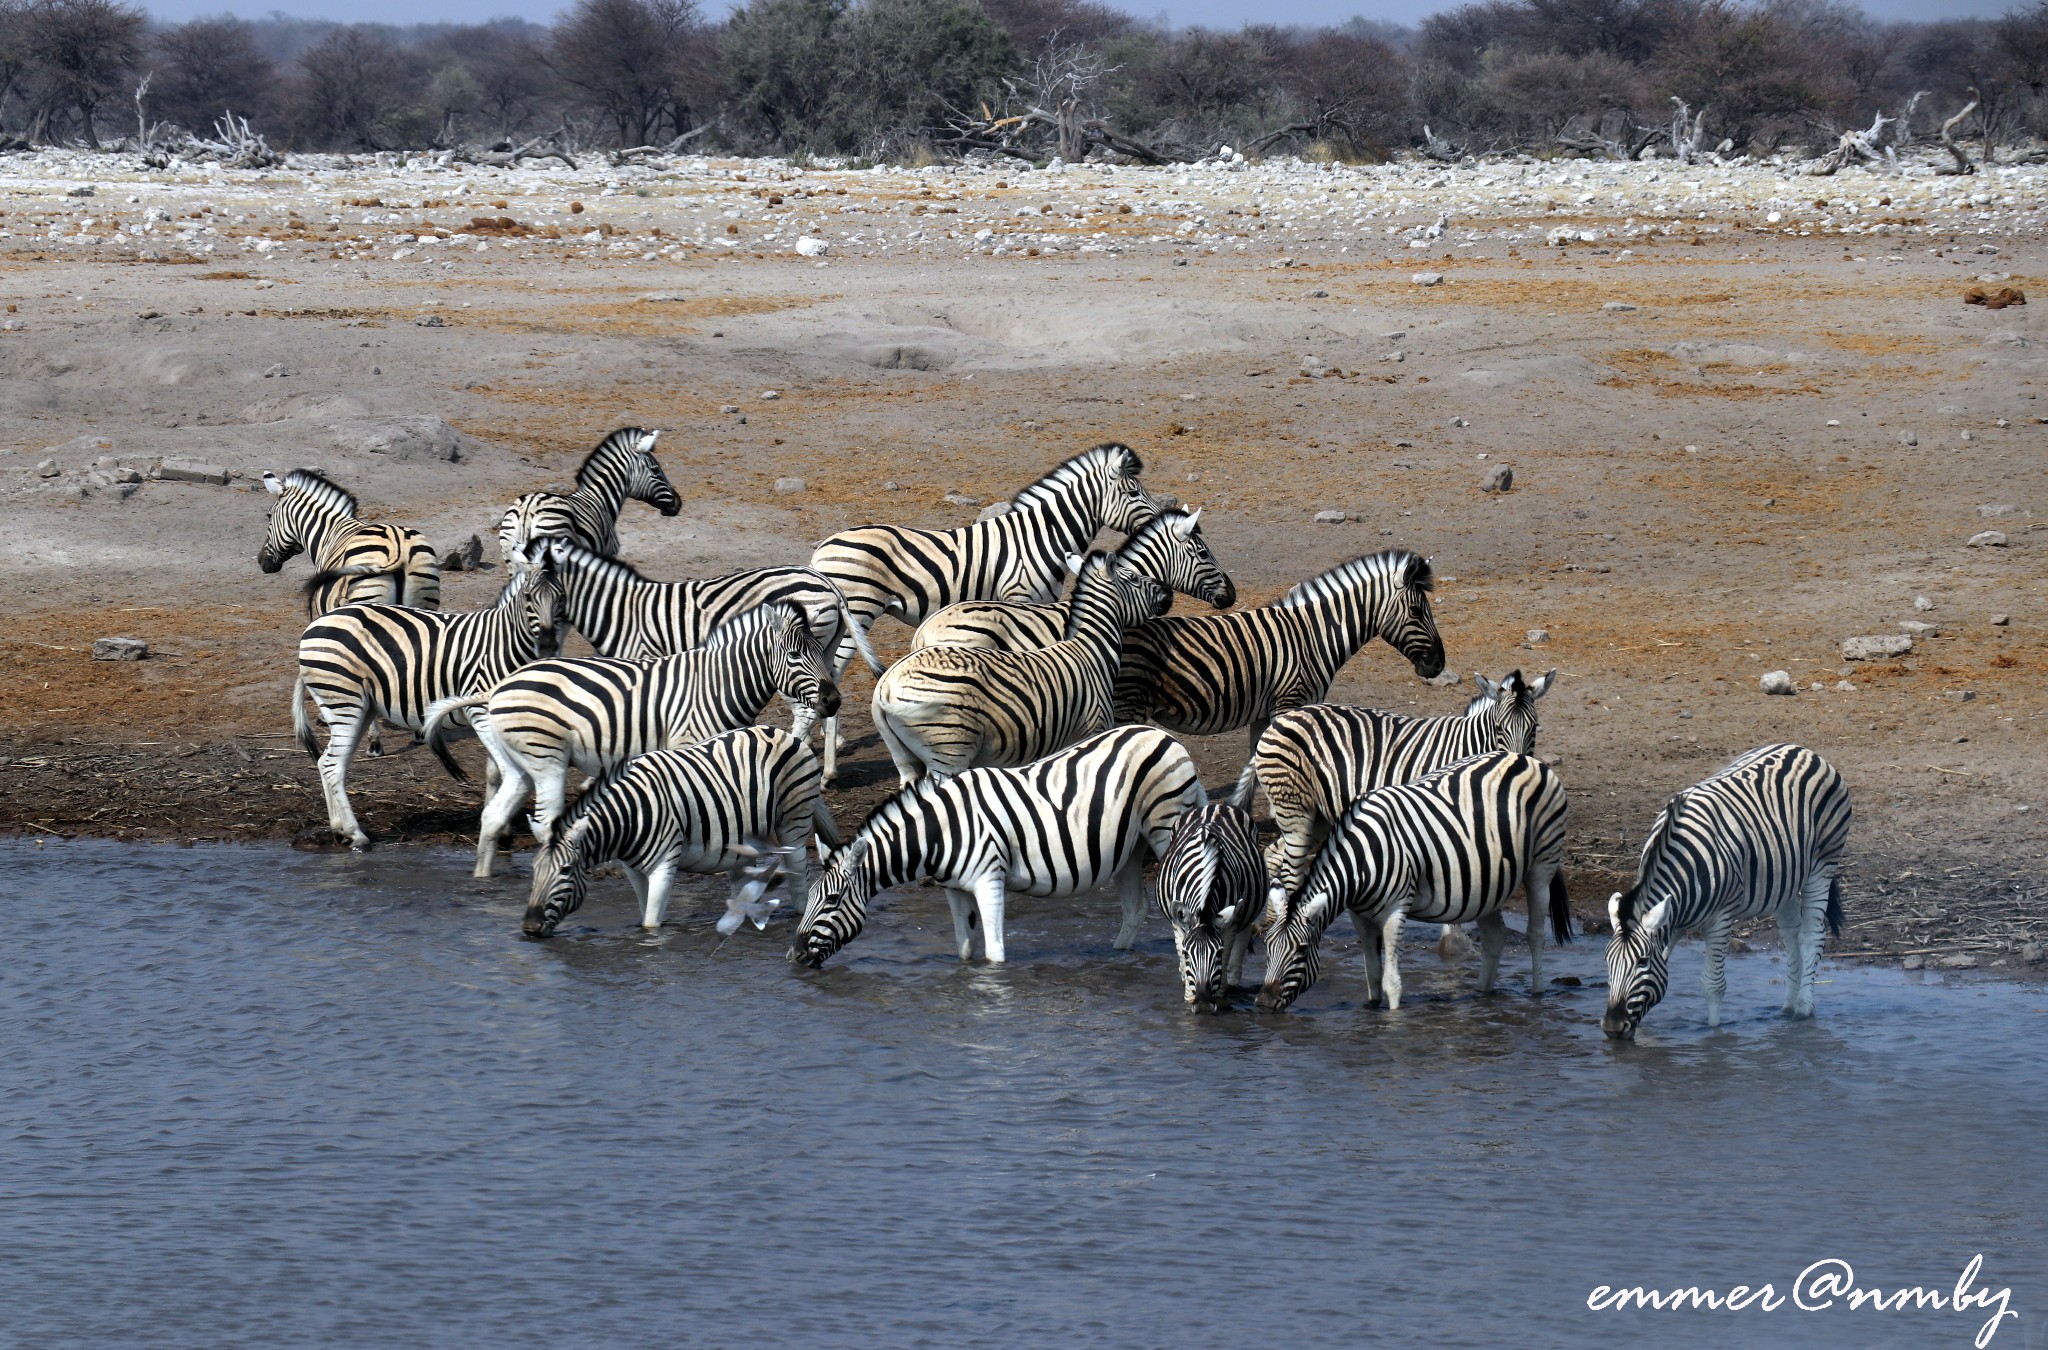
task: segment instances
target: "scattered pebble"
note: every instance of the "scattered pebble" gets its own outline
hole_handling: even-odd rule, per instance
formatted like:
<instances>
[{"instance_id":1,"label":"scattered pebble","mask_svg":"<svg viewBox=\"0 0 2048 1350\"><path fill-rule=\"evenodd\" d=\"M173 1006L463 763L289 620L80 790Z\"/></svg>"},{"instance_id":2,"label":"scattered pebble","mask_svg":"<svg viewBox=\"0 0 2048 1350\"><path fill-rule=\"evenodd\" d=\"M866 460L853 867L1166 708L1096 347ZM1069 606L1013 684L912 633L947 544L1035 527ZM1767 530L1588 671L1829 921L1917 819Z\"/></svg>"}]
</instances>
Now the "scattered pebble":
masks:
<instances>
[{"instance_id":1,"label":"scattered pebble","mask_svg":"<svg viewBox=\"0 0 2048 1350\"><path fill-rule=\"evenodd\" d=\"M725 404L720 407L721 414L735 414L740 412L739 405Z\"/></svg>"},{"instance_id":2,"label":"scattered pebble","mask_svg":"<svg viewBox=\"0 0 2048 1350\"><path fill-rule=\"evenodd\" d=\"M1953 954L1939 958L1938 965L1944 969L1959 970L1976 969L1980 963L1977 956L1966 954Z\"/></svg>"},{"instance_id":3,"label":"scattered pebble","mask_svg":"<svg viewBox=\"0 0 2048 1350\"><path fill-rule=\"evenodd\" d=\"M140 661L148 656L148 646L143 640L132 637L116 636L96 639L92 648L92 659L96 661Z\"/></svg>"},{"instance_id":4,"label":"scattered pebble","mask_svg":"<svg viewBox=\"0 0 2048 1350\"><path fill-rule=\"evenodd\" d=\"M2010 615L2005 613L1995 613L1990 616L1989 622L1993 626L1997 626L2002 627L2007 626L2011 623Z\"/></svg>"},{"instance_id":5,"label":"scattered pebble","mask_svg":"<svg viewBox=\"0 0 2048 1350\"><path fill-rule=\"evenodd\" d=\"M1766 695L1791 695L1795 693L1796 686L1788 671L1779 670L1766 673L1760 677L1760 687Z\"/></svg>"},{"instance_id":6,"label":"scattered pebble","mask_svg":"<svg viewBox=\"0 0 2048 1350\"><path fill-rule=\"evenodd\" d=\"M801 477L783 477L775 480L773 490L776 494L781 495L800 493L806 490L807 484L805 479Z\"/></svg>"},{"instance_id":7,"label":"scattered pebble","mask_svg":"<svg viewBox=\"0 0 2048 1350\"><path fill-rule=\"evenodd\" d=\"M1925 962L1923 956L1916 954L1905 957L1902 962L1902 969L1909 971L1917 971L1923 969Z\"/></svg>"},{"instance_id":8,"label":"scattered pebble","mask_svg":"<svg viewBox=\"0 0 2048 1350\"><path fill-rule=\"evenodd\" d=\"M1935 604L1930 598L1924 595L1918 595L1913 602L1913 606L1916 611L1927 612L1935 609Z\"/></svg>"},{"instance_id":9,"label":"scattered pebble","mask_svg":"<svg viewBox=\"0 0 2048 1350\"><path fill-rule=\"evenodd\" d=\"M445 320L439 314L424 314L416 317L414 321L416 326L427 327L445 327Z\"/></svg>"},{"instance_id":10,"label":"scattered pebble","mask_svg":"<svg viewBox=\"0 0 2048 1350\"><path fill-rule=\"evenodd\" d=\"M1918 445L1917 435L1909 430L1898 433L1898 441L1902 446L1913 447Z\"/></svg>"},{"instance_id":11,"label":"scattered pebble","mask_svg":"<svg viewBox=\"0 0 2048 1350\"><path fill-rule=\"evenodd\" d=\"M1851 661L1863 661L1882 660L1907 654L1913 650L1913 640L1910 636L1885 634L1852 637L1844 640L1840 648L1843 659Z\"/></svg>"},{"instance_id":12,"label":"scattered pebble","mask_svg":"<svg viewBox=\"0 0 2048 1350\"><path fill-rule=\"evenodd\" d=\"M1539 646L1548 644L1551 640L1551 635L1548 630L1539 628L1527 630L1525 641L1529 646Z\"/></svg>"},{"instance_id":13,"label":"scattered pebble","mask_svg":"<svg viewBox=\"0 0 2048 1350\"><path fill-rule=\"evenodd\" d=\"M1965 546L1974 548L1995 547L2008 547L2008 537L2004 532L1993 530L1986 530L1971 536Z\"/></svg>"},{"instance_id":14,"label":"scattered pebble","mask_svg":"<svg viewBox=\"0 0 2048 1350\"><path fill-rule=\"evenodd\" d=\"M1958 702L1967 702L1974 701L1976 697L1975 692L1970 690L1947 690L1943 692L1946 700Z\"/></svg>"},{"instance_id":15,"label":"scattered pebble","mask_svg":"<svg viewBox=\"0 0 2048 1350\"><path fill-rule=\"evenodd\" d=\"M1316 513L1313 520L1317 523L1328 524L1341 524L1346 522L1348 518L1345 511L1336 509L1326 509Z\"/></svg>"},{"instance_id":16,"label":"scattered pebble","mask_svg":"<svg viewBox=\"0 0 2048 1350\"><path fill-rule=\"evenodd\" d=\"M1317 356L1311 355L1303 357L1299 367L1299 372L1302 376L1310 378L1321 378L1332 374L1332 368L1328 362Z\"/></svg>"},{"instance_id":17,"label":"scattered pebble","mask_svg":"<svg viewBox=\"0 0 2048 1350\"><path fill-rule=\"evenodd\" d=\"M812 236L802 236L796 241L795 250L800 256L818 258L826 256L830 250L830 244L826 240Z\"/></svg>"},{"instance_id":18,"label":"scattered pebble","mask_svg":"<svg viewBox=\"0 0 2048 1350\"><path fill-rule=\"evenodd\" d=\"M779 400L782 396L780 391L771 389L760 392L759 399L762 401L772 401Z\"/></svg>"},{"instance_id":19,"label":"scattered pebble","mask_svg":"<svg viewBox=\"0 0 2048 1350\"><path fill-rule=\"evenodd\" d=\"M1603 304L1603 310L1609 312L1628 312L1637 310L1638 306L1634 304L1620 301L1610 301Z\"/></svg>"},{"instance_id":20,"label":"scattered pebble","mask_svg":"<svg viewBox=\"0 0 2048 1350\"><path fill-rule=\"evenodd\" d=\"M948 491L941 500L943 503L962 507L977 507L981 505L980 499L957 491Z\"/></svg>"},{"instance_id":21,"label":"scattered pebble","mask_svg":"<svg viewBox=\"0 0 2048 1350\"><path fill-rule=\"evenodd\" d=\"M1898 625L1907 635L1916 639L1930 639L1938 636L1940 631L1938 625L1916 620L1902 620Z\"/></svg>"},{"instance_id":22,"label":"scattered pebble","mask_svg":"<svg viewBox=\"0 0 2048 1350\"><path fill-rule=\"evenodd\" d=\"M37 476L43 478L55 478L61 474L61 465L53 458L46 458L38 462L36 469Z\"/></svg>"},{"instance_id":23,"label":"scattered pebble","mask_svg":"<svg viewBox=\"0 0 2048 1350\"><path fill-rule=\"evenodd\" d=\"M1513 469L1505 464L1498 464L1489 469L1482 482L1482 490L1488 492L1506 492L1512 489L1514 478Z\"/></svg>"},{"instance_id":24,"label":"scattered pebble","mask_svg":"<svg viewBox=\"0 0 2048 1350\"><path fill-rule=\"evenodd\" d=\"M1414 274L1411 278L1412 283L1419 286L1432 287L1441 284L1444 279L1443 274L1435 272L1423 272Z\"/></svg>"}]
</instances>

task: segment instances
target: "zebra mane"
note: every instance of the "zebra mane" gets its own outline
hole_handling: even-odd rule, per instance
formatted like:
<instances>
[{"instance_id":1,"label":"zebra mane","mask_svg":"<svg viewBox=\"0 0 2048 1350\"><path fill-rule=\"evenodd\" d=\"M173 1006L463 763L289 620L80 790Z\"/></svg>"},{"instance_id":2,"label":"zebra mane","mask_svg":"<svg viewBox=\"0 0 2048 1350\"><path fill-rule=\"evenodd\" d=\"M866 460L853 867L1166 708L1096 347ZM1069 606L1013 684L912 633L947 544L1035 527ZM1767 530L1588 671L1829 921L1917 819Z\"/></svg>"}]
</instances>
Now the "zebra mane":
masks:
<instances>
[{"instance_id":1,"label":"zebra mane","mask_svg":"<svg viewBox=\"0 0 2048 1350\"><path fill-rule=\"evenodd\" d=\"M1117 471L1134 477L1142 473L1142 463L1138 455L1127 446L1116 442L1106 442L1069 458L1035 482L1017 492L1012 499L1012 509L1027 509L1051 500L1098 465L1111 464Z\"/></svg>"},{"instance_id":2,"label":"zebra mane","mask_svg":"<svg viewBox=\"0 0 2048 1350\"><path fill-rule=\"evenodd\" d=\"M805 617L797 607L785 601L770 601L740 613L728 619L706 636L703 646L707 649L722 648L752 634L772 629L791 622L807 624Z\"/></svg>"},{"instance_id":3,"label":"zebra mane","mask_svg":"<svg viewBox=\"0 0 2048 1350\"><path fill-rule=\"evenodd\" d=\"M1496 683L1491 692L1482 690L1469 701L1464 715L1469 718L1497 706L1520 707L1533 703L1530 686L1523 678L1520 669L1516 669ZM1504 701L1502 695L1510 695Z\"/></svg>"},{"instance_id":4,"label":"zebra mane","mask_svg":"<svg viewBox=\"0 0 2048 1350\"><path fill-rule=\"evenodd\" d=\"M1433 589L1433 575L1428 561L1408 550L1393 549L1359 557L1299 583L1274 602L1278 606L1293 607L1311 604L1354 587L1369 576L1382 575L1393 578L1399 584L1404 573L1413 570L1411 584L1426 592Z\"/></svg>"},{"instance_id":5,"label":"zebra mane","mask_svg":"<svg viewBox=\"0 0 2048 1350\"><path fill-rule=\"evenodd\" d=\"M1172 507L1160 511L1149 521L1126 539L1115 551L1119 556L1128 557L1141 551L1144 546L1166 535L1176 526L1195 513L1184 507Z\"/></svg>"},{"instance_id":6,"label":"zebra mane","mask_svg":"<svg viewBox=\"0 0 2048 1350\"><path fill-rule=\"evenodd\" d=\"M1618 931L1625 930L1638 921L1637 911L1644 890L1657 876L1673 834L1678 809L1685 803L1687 794L1682 791L1674 795L1658 818L1644 847L1636 881L1624 892L1617 903Z\"/></svg>"},{"instance_id":7,"label":"zebra mane","mask_svg":"<svg viewBox=\"0 0 2048 1350\"><path fill-rule=\"evenodd\" d=\"M572 564L596 574L604 581L628 580L645 584L658 584L621 559L606 557L565 536L549 536L549 546L561 545Z\"/></svg>"},{"instance_id":8,"label":"zebra mane","mask_svg":"<svg viewBox=\"0 0 2048 1350\"><path fill-rule=\"evenodd\" d=\"M288 473L281 482L285 490L299 490L325 513L357 519L359 509L356 497L311 468L299 468Z\"/></svg>"},{"instance_id":9,"label":"zebra mane","mask_svg":"<svg viewBox=\"0 0 2048 1350\"><path fill-rule=\"evenodd\" d=\"M637 427L622 427L612 432L593 448L578 467L575 477L579 487L583 485L587 474L600 463L616 461L621 462L640 451L642 439L650 434L647 430Z\"/></svg>"}]
</instances>

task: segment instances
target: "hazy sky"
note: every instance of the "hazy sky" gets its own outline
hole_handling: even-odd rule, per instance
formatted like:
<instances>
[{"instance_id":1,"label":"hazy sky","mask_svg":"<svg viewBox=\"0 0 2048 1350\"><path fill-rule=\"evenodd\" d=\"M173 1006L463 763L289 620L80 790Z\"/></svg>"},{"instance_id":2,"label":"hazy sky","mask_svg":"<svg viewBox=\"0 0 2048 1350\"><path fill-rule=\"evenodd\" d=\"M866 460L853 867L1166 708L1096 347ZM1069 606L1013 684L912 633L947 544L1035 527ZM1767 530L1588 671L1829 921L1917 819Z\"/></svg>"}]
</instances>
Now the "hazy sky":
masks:
<instances>
[{"instance_id":1,"label":"hazy sky","mask_svg":"<svg viewBox=\"0 0 2048 1350\"><path fill-rule=\"evenodd\" d=\"M509 15L545 22L565 6L562 0L148 0L145 7L161 19L173 21L226 12L252 17L280 11L295 16L404 24L429 21L471 22ZM1431 0L1388 0L1362 7L1354 0L1174 0L1166 5L1140 0L1127 7L1149 16L1163 15L1170 23L1233 27L1247 21L1310 24L1332 24L1356 15L1408 24L1449 5ZM2013 0L1864 0L1864 9L1875 17L1923 19L1997 15L2014 6ZM708 11L723 11L727 0L700 0Z\"/></svg>"}]
</instances>

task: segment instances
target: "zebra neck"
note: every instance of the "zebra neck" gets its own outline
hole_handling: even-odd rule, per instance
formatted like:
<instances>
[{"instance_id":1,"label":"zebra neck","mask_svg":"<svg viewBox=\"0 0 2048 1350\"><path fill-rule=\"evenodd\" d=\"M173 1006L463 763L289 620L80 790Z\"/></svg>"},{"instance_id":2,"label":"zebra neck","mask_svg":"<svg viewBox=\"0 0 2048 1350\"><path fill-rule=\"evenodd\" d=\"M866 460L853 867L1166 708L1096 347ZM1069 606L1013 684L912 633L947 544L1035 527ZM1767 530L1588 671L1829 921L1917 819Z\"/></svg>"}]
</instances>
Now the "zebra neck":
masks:
<instances>
[{"instance_id":1,"label":"zebra neck","mask_svg":"<svg viewBox=\"0 0 2048 1350\"><path fill-rule=\"evenodd\" d=\"M1100 508L1101 486L1091 475L1063 485L1040 501L997 518L991 523L1006 527L1013 543L1029 546L1019 551L1036 555L1058 572L1063 572L1066 557L1085 548L1102 526Z\"/></svg>"},{"instance_id":2,"label":"zebra neck","mask_svg":"<svg viewBox=\"0 0 2048 1350\"><path fill-rule=\"evenodd\" d=\"M321 512L309 500L296 515L295 530L304 551L317 560L330 541L339 537L357 522L346 516Z\"/></svg>"},{"instance_id":3,"label":"zebra neck","mask_svg":"<svg viewBox=\"0 0 2048 1350\"><path fill-rule=\"evenodd\" d=\"M775 634L765 631L746 637L730 646L711 650L731 654L727 662L714 661L700 667L699 679L707 680L711 701L720 706L728 718L739 718L747 722L755 720L779 690L778 674L782 664L777 660Z\"/></svg>"},{"instance_id":4,"label":"zebra neck","mask_svg":"<svg viewBox=\"0 0 2048 1350\"><path fill-rule=\"evenodd\" d=\"M592 646L600 656L612 656L620 649L633 627L634 603L653 583L636 584L635 579L623 574L608 574L598 566L581 567L569 562L557 571L564 584L565 607L570 623Z\"/></svg>"},{"instance_id":5,"label":"zebra neck","mask_svg":"<svg viewBox=\"0 0 2048 1350\"><path fill-rule=\"evenodd\" d=\"M1329 671L1334 672L1377 635L1377 616L1384 590L1379 578L1369 577L1356 583L1287 607L1301 613L1306 620L1304 627L1308 641L1321 655Z\"/></svg>"},{"instance_id":6,"label":"zebra neck","mask_svg":"<svg viewBox=\"0 0 2048 1350\"><path fill-rule=\"evenodd\" d=\"M1112 582L1104 575L1099 586L1091 585L1079 590L1070 605L1063 636L1064 641L1083 640L1097 650L1115 651L1120 649L1122 628L1118 620L1117 601Z\"/></svg>"}]
</instances>

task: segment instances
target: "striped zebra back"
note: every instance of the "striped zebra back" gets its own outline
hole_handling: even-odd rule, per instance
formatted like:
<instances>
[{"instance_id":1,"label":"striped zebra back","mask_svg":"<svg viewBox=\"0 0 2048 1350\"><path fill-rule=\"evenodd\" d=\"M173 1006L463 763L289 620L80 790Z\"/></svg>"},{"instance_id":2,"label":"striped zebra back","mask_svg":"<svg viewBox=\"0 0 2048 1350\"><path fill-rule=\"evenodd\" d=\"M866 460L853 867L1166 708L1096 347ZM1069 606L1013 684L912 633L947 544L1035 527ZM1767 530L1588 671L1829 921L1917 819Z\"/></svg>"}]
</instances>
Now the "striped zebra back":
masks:
<instances>
[{"instance_id":1,"label":"striped zebra back","mask_svg":"<svg viewBox=\"0 0 2048 1350\"><path fill-rule=\"evenodd\" d=\"M1185 734L1216 734L1270 718L1278 711L1322 701L1342 664L1377 635L1396 647L1425 679L1440 673L1444 657L1428 599L1433 582L1427 562L1413 553L1391 551L1356 559L1298 585L1274 605L1210 616L1164 617L1137 627L1127 637L1116 697L1119 721L1151 720Z\"/></svg>"},{"instance_id":2,"label":"striped zebra back","mask_svg":"<svg viewBox=\"0 0 2048 1350\"><path fill-rule=\"evenodd\" d=\"M308 551L315 572L304 588L310 614L318 615L351 603L383 603L439 608L439 561L422 536L406 527L358 520L357 498L312 469L299 469L281 479L265 473L265 487L276 498L257 563L265 573L274 573L297 552Z\"/></svg>"},{"instance_id":3,"label":"striped zebra back","mask_svg":"<svg viewBox=\"0 0 2048 1350\"><path fill-rule=\"evenodd\" d=\"M628 427L613 432L591 451L577 471L575 493L565 495L547 492L529 493L517 499L500 520L500 547L508 566L519 566L531 541L543 538L567 538L604 557L616 556L620 548L616 525L625 500L644 500L666 516L678 515L681 501L653 453L660 432Z\"/></svg>"},{"instance_id":4,"label":"striped zebra back","mask_svg":"<svg viewBox=\"0 0 2048 1350\"><path fill-rule=\"evenodd\" d=\"M1247 811L1219 801L1189 810L1180 817L1165 855L1160 859L1156 885L1158 903L1173 931L1185 1001L1200 1008L1213 1009L1224 1001L1228 944L1258 920L1266 903L1268 878L1253 822Z\"/></svg>"}]
</instances>

